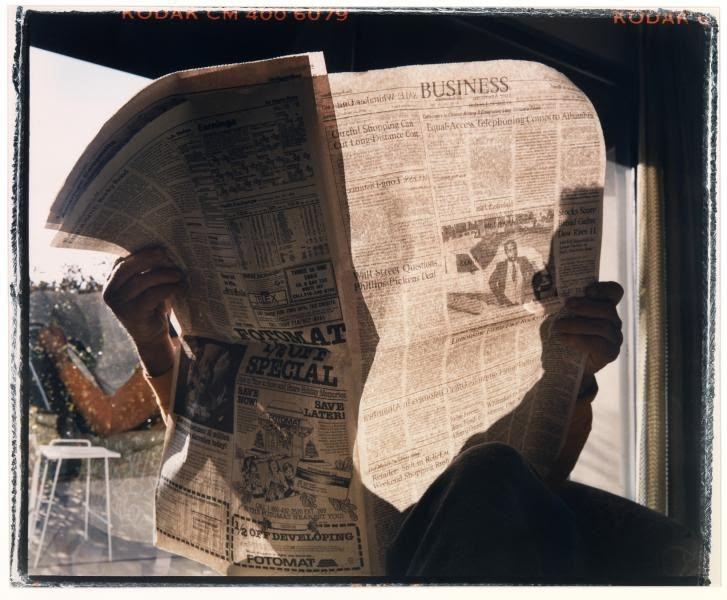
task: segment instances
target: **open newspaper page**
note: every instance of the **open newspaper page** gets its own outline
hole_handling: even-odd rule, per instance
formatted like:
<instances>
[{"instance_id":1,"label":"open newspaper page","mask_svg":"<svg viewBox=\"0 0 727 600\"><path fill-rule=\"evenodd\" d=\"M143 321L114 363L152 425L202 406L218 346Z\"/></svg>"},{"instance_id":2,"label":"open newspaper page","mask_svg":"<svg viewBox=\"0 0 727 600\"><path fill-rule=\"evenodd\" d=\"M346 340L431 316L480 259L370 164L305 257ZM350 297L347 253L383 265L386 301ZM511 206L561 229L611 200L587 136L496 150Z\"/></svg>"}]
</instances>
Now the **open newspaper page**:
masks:
<instances>
[{"instance_id":1,"label":"open newspaper page","mask_svg":"<svg viewBox=\"0 0 727 600\"><path fill-rule=\"evenodd\" d=\"M559 298L582 293L583 287L598 277L605 154L600 122L588 98L563 75L538 63L512 61L493 62L418 66L360 73L331 74L328 78L332 96L318 91L332 156L336 157L340 197L347 203L356 285L362 300L358 308L364 382L359 414L358 465L366 488L380 501L368 503L371 546L382 551L374 568L382 569L382 556L394 528L391 516L411 505L467 444L500 439L516 448L543 474L559 452L582 375L582 359L566 350L550 332L554 312L562 306Z\"/></svg>"},{"instance_id":2,"label":"open newspaper page","mask_svg":"<svg viewBox=\"0 0 727 600\"><path fill-rule=\"evenodd\" d=\"M353 289L352 267L336 196L313 94L312 75L324 72L321 56L291 58L231 67L229 83L219 77L215 93L175 93L174 105L142 127L86 182L69 181L66 190L84 189L75 200L59 197L59 244L130 252L154 243L166 247L173 261L189 275L189 291L173 306L184 336L184 349L178 369L172 421L168 428L156 499L157 545L231 574L364 574L369 573L362 504L353 474L352 456L357 416L356 365L348 355L348 340L355 335L355 317L346 317L339 289ZM123 109L115 118L118 130L124 130ZM207 74L189 72L188 79Z\"/></svg>"}]
</instances>

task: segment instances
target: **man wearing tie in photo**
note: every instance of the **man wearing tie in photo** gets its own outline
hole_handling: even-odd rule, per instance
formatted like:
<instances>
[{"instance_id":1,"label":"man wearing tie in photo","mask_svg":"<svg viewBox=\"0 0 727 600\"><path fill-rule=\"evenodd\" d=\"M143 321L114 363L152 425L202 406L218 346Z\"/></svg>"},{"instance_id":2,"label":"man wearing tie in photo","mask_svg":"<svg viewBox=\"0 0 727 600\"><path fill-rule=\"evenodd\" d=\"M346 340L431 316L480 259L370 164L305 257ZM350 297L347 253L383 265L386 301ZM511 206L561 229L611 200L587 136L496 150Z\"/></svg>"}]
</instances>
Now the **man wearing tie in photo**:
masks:
<instances>
[{"instance_id":1,"label":"man wearing tie in photo","mask_svg":"<svg viewBox=\"0 0 727 600\"><path fill-rule=\"evenodd\" d=\"M534 269L528 258L518 256L518 250L516 241L511 239L504 242L504 248L507 259L499 262L489 278L489 285L499 304L505 306L521 305L528 300L532 292L532 280L534 273Z\"/></svg>"}]
</instances>

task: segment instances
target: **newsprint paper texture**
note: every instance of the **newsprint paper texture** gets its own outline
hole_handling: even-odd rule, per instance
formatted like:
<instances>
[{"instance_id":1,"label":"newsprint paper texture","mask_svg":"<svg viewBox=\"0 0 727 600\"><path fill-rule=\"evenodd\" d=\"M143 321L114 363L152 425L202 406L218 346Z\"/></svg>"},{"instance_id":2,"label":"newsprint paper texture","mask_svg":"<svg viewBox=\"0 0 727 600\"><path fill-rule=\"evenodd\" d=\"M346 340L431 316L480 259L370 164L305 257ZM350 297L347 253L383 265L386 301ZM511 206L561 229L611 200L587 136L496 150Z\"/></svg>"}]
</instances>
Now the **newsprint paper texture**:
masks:
<instances>
[{"instance_id":1,"label":"newsprint paper texture","mask_svg":"<svg viewBox=\"0 0 727 600\"><path fill-rule=\"evenodd\" d=\"M537 63L510 60L403 67L362 73L327 74L321 53L173 73L153 83L112 116L78 162L52 208L47 225L58 229L55 245L126 253L162 244L189 279L189 291L173 303L183 341L175 376L174 409L168 428L156 497L156 540L161 548L198 560L223 573L238 575L382 575L383 558L392 533L392 517L415 502L464 446L495 439L516 447L540 473L546 473L559 451L582 374L582 358L565 350L550 329L564 297L577 294L598 277L605 157L600 121L587 97L559 72Z\"/></svg>"}]
</instances>

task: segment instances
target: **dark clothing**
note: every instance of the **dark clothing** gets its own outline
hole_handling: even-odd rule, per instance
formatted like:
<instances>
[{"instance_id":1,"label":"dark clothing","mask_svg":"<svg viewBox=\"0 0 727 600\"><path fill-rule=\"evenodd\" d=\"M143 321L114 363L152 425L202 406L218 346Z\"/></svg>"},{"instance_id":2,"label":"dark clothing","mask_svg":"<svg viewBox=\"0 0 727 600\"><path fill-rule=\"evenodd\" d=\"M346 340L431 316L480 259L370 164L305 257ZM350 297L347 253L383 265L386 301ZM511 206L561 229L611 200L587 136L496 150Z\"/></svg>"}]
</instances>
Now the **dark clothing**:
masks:
<instances>
[{"instance_id":1,"label":"dark clothing","mask_svg":"<svg viewBox=\"0 0 727 600\"><path fill-rule=\"evenodd\" d=\"M489 279L489 285L492 292L500 305L514 305L505 295L506 281L509 260L505 260L497 263L497 264ZM533 290L533 286L532 282L534 274L534 270L533 266L527 258L518 255L514 260L519 266L522 278L523 288L523 293L519 303L522 304L528 300L528 295L532 295Z\"/></svg>"},{"instance_id":2,"label":"dark clothing","mask_svg":"<svg viewBox=\"0 0 727 600\"><path fill-rule=\"evenodd\" d=\"M688 530L663 516L633 502L584 485L568 482L556 489L549 488L514 449L502 444L488 443L473 447L459 455L446 471L437 478L417 504L409 509L389 552L387 574L399 578L411 577L473 580L497 582L633 582L701 574L701 543Z\"/></svg>"}]
</instances>

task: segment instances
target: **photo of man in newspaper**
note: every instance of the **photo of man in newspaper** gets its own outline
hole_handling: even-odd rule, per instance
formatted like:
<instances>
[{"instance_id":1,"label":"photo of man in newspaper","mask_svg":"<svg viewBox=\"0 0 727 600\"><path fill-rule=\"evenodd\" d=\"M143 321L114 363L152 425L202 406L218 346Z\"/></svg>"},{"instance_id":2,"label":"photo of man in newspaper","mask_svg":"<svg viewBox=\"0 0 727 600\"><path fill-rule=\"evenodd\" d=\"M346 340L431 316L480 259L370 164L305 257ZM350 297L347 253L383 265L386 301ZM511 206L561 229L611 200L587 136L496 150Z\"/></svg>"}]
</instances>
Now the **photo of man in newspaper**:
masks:
<instances>
[{"instance_id":1,"label":"photo of man in newspaper","mask_svg":"<svg viewBox=\"0 0 727 600\"><path fill-rule=\"evenodd\" d=\"M516 240L510 238L502 245L507 258L497 262L496 266L489 279L489 285L499 304L506 306L514 306L523 304L531 295L531 289L534 269L529 259L523 256L518 256L518 246Z\"/></svg>"},{"instance_id":2,"label":"photo of man in newspaper","mask_svg":"<svg viewBox=\"0 0 727 600\"><path fill-rule=\"evenodd\" d=\"M447 258L447 272L452 275L452 289L460 287L464 290L448 292L448 307L455 319L460 318L462 313L476 315L489 312L523 307L532 312L533 304L557 295L551 271L554 267L550 256L553 233L554 214L552 209L545 209L487 218L443 226L442 237Z\"/></svg>"}]
</instances>

